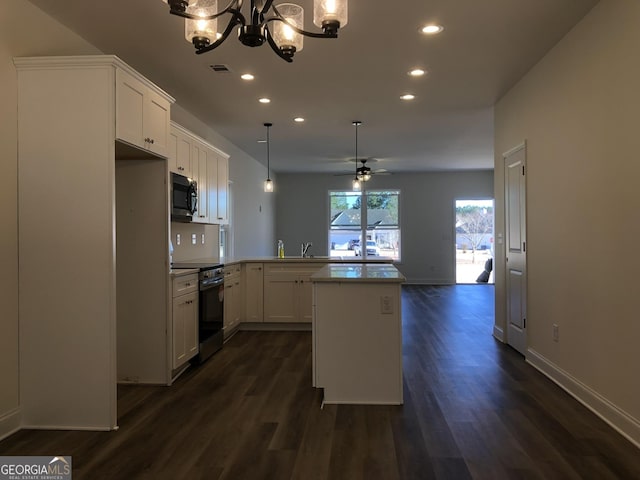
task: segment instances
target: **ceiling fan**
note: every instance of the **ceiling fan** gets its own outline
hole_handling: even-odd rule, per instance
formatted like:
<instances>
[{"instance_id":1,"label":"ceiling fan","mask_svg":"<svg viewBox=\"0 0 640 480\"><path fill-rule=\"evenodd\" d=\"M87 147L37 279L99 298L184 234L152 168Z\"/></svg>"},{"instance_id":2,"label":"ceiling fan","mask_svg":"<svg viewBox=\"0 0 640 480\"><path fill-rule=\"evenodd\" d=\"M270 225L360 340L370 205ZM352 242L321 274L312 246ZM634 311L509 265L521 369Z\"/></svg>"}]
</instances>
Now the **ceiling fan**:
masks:
<instances>
[{"instance_id":1,"label":"ceiling fan","mask_svg":"<svg viewBox=\"0 0 640 480\"><path fill-rule=\"evenodd\" d=\"M349 162L355 161L356 163L355 175L362 181L366 181L362 177L367 177L368 181L372 175L389 175L393 174L385 169L373 169L368 166L367 162L371 163L378 160L374 158L365 158L363 159L350 159ZM337 176L341 176L354 175L353 171L351 172L347 172L335 174ZM360 166L356 165L360 164Z\"/></svg>"},{"instance_id":2,"label":"ceiling fan","mask_svg":"<svg viewBox=\"0 0 640 480\"><path fill-rule=\"evenodd\" d=\"M384 169L381 169L374 171L366 165L367 159L361 159L360 161L362 165L358 168L358 127L363 123L359 121L353 121L352 124L356 127L355 132L355 165L356 163L355 175L353 181L353 190L361 190L361 183L370 180L372 175L381 174L392 174ZM353 175L350 173L342 173L337 175Z\"/></svg>"}]
</instances>

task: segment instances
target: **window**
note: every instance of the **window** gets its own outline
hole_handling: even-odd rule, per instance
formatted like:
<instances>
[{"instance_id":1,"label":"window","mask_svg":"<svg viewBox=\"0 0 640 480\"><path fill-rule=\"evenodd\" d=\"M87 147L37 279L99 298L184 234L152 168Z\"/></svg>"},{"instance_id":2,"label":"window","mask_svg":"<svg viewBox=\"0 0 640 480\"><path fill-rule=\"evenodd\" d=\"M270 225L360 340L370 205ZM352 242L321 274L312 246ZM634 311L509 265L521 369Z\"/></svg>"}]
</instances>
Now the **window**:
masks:
<instances>
[{"instance_id":1,"label":"window","mask_svg":"<svg viewBox=\"0 0 640 480\"><path fill-rule=\"evenodd\" d=\"M338 256L356 256L369 257L382 256L400 260L399 190L376 190L363 192L343 191L329 191L330 210L329 227L329 255L333 257ZM363 201L367 208L362 209Z\"/></svg>"}]
</instances>

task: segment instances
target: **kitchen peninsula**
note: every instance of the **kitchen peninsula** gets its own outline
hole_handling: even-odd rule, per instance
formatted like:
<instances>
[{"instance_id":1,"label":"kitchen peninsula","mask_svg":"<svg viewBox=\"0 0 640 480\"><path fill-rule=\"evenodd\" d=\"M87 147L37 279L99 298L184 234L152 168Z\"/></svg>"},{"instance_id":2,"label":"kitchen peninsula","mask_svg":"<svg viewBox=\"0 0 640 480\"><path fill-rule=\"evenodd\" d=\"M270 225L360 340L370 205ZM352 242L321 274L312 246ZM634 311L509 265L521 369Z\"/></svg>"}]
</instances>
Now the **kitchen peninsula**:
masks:
<instances>
[{"instance_id":1,"label":"kitchen peninsula","mask_svg":"<svg viewBox=\"0 0 640 480\"><path fill-rule=\"evenodd\" d=\"M313 387L324 388L324 403L367 404L403 404L402 359L401 286L406 278L391 264L350 263L346 264L328 264L311 276L313 287L313 320L312 324L313 366Z\"/></svg>"}]
</instances>

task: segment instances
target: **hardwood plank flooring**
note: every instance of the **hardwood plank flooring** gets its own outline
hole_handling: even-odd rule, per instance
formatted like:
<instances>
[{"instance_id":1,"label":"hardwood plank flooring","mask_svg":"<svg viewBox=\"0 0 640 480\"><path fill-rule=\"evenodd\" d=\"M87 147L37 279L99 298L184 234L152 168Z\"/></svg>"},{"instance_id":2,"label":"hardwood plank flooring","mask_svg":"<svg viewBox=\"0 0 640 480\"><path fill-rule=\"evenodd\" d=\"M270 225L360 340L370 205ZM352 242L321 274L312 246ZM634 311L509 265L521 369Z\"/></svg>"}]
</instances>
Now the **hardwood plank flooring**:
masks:
<instances>
[{"instance_id":1,"label":"hardwood plank flooring","mask_svg":"<svg viewBox=\"0 0 640 480\"><path fill-rule=\"evenodd\" d=\"M119 431L113 432L21 431L0 443L0 455L73 455L73 479L187 479L228 480L294 479L298 480L511 479L640 479L640 451L633 445L529 365L515 351L493 339L493 287L488 285L462 285L441 287L403 286L403 322L404 406L321 406L322 393L311 387L311 334L307 332L239 332L204 365L188 370L172 387L120 386L118 390Z\"/></svg>"}]
</instances>

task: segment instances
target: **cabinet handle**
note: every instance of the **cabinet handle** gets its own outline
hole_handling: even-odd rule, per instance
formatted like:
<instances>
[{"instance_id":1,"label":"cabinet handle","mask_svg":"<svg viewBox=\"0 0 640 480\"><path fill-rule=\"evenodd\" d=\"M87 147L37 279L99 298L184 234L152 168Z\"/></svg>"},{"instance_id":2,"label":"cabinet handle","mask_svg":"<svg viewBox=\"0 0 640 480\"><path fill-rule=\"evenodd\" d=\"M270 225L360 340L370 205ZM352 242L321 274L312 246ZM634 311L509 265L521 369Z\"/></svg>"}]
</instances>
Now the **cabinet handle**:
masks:
<instances>
[{"instance_id":1,"label":"cabinet handle","mask_svg":"<svg viewBox=\"0 0 640 480\"><path fill-rule=\"evenodd\" d=\"M153 144L154 144L154 139L149 139L150 143Z\"/></svg>"}]
</instances>

